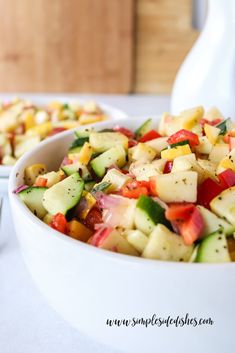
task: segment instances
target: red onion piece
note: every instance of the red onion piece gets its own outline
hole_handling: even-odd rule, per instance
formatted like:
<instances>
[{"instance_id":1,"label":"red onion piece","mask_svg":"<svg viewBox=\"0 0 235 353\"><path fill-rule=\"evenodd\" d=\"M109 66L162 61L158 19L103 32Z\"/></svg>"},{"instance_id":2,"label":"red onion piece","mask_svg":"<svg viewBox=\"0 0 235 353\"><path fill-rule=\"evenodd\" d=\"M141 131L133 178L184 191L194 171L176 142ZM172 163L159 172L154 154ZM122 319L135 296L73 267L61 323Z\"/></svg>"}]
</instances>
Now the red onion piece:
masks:
<instances>
[{"instance_id":1,"label":"red onion piece","mask_svg":"<svg viewBox=\"0 0 235 353\"><path fill-rule=\"evenodd\" d=\"M101 208L107 209L115 207L120 204L121 200L116 197L115 197L108 195L105 194L101 192L97 192L92 195L96 198L98 206Z\"/></svg>"},{"instance_id":2,"label":"red onion piece","mask_svg":"<svg viewBox=\"0 0 235 353\"><path fill-rule=\"evenodd\" d=\"M17 194L26 189L30 187L26 185L22 185L18 187L14 190L13 189L13 193Z\"/></svg>"}]
</instances>

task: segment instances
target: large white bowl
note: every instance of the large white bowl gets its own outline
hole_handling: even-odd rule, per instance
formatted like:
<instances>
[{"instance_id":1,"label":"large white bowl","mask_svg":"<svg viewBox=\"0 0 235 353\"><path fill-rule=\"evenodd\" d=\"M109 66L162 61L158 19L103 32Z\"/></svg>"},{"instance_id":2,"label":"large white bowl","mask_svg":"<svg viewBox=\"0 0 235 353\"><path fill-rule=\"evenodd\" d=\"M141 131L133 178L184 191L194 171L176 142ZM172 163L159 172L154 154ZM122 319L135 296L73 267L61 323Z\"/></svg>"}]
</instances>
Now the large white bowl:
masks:
<instances>
[{"instance_id":1,"label":"large white bowl","mask_svg":"<svg viewBox=\"0 0 235 353\"><path fill-rule=\"evenodd\" d=\"M79 99L71 98L67 98L65 97L62 101L62 98L56 98L56 96L50 96L46 98L46 95L45 97L39 98L34 98L32 102L37 105L41 106L45 106L47 104L52 101L59 101L68 103L77 102L81 103L82 104L89 100L90 99L78 98ZM110 120L114 120L118 119L118 120L127 118L127 114L125 112L114 107L100 102L97 102L105 114L106 115L107 115ZM11 166L6 166L0 165L0 178L8 178L13 167Z\"/></svg>"},{"instance_id":2,"label":"large white bowl","mask_svg":"<svg viewBox=\"0 0 235 353\"><path fill-rule=\"evenodd\" d=\"M125 352L132 353L154 352L174 353L234 353L233 339L235 319L235 264L200 264L176 263L148 260L114 253L99 249L67 237L53 230L34 216L12 191L23 182L23 171L26 166L36 162L43 162L52 169L57 168L66 152L68 145L73 139L73 133L69 131L45 141L18 161L11 175L9 185L9 194L15 228L26 264L36 284L51 306L66 320L75 327L93 339ZM173 325L160 327L156 326L110 326L106 325L107 319L151 318L156 313L156 317L169 318L184 317L188 312L189 318L212 318L214 325L205 325L177 327ZM129 119L124 125L131 128L138 126L143 119L133 120ZM110 127L113 122L104 122L103 126Z\"/></svg>"}]
</instances>

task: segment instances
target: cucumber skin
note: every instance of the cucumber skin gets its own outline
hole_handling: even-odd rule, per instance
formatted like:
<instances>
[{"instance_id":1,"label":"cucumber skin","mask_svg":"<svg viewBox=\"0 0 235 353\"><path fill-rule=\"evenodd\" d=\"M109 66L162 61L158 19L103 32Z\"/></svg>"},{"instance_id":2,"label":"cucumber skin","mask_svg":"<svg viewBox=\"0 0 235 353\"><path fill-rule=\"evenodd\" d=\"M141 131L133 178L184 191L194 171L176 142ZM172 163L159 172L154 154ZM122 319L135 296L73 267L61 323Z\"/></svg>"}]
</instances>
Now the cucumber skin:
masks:
<instances>
[{"instance_id":1,"label":"cucumber skin","mask_svg":"<svg viewBox=\"0 0 235 353\"><path fill-rule=\"evenodd\" d=\"M44 187L32 186L26 189L22 190L19 194L20 199L22 200L27 207L31 210L33 214L39 218L43 218L46 213L47 213L46 211L42 204L42 200L44 193L48 188ZM43 192L41 196L41 202L39 199L39 204L40 210L37 211L37 207L35 206L31 208L29 205L31 204L32 206L32 202L28 203L27 204L27 199L28 199L27 195L35 192L37 191L41 192L42 190ZM29 198L31 196L30 194ZM45 210L45 213L44 211Z\"/></svg>"},{"instance_id":2,"label":"cucumber skin","mask_svg":"<svg viewBox=\"0 0 235 353\"><path fill-rule=\"evenodd\" d=\"M214 250L218 249L218 252L221 251L221 246L223 247L226 240L226 235L221 231L215 231L204 238L200 244L199 244L196 258L195 258L194 262L201 263L218 263L218 258L217 260L215 255L214 259L212 253L212 258L210 253L211 252L207 253L208 249L207 247L211 247L211 249L209 250ZM211 246L211 242L212 242L214 241L216 245L212 247ZM220 262L229 262L227 257L226 261L219 261ZM226 251L223 249L222 247L222 251ZM220 236L220 240L218 239ZM221 243L217 242L221 241ZM218 247L216 243L218 243ZM228 256L229 258L229 254L228 252Z\"/></svg>"},{"instance_id":3,"label":"cucumber skin","mask_svg":"<svg viewBox=\"0 0 235 353\"><path fill-rule=\"evenodd\" d=\"M89 137L79 137L73 141L69 149L70 152L73 148L78 147L82 147L85 143L86 142L90 141L89 140Z\"/></svg>"},{"instance_id":4,"label":"cucumber skin","mask_svg":"<svg viewBox=\"0 0 235 353\"><path fill-rule=\"evenodd\" d=\"M156 201L152 200L152 198L144 195L142 195L138 200L136 207L141 211L145 213L148 218L156 225L156 224L160 223L164 225L170 229L172 229L170 222L165 218L165 209L160 206Z\"/></svg>"},{"instance_id":5,"label":"cucumber skin","mask_svg":"<svg viewBox=\"0 0 235 353\"><path fill-rule=\"evenodd\" d=\"M147 119L136 131L135 129L135 134L137 138L141 138L144 135L149 131L150 131L150 127L152 122L152 119L151 118Z\"/></svg>"},{"instance_id":6,"label":"cucumber skin","mask_svg":"<svg viewBox=\"0 0 235 353\"><path fill-rule=\"evenodd\" d=\"M43 201L43 205L46 210L53 215L57 213L61 213L65 215L71 209L79 202L83 192L84 188L84 182L80 177L79 173L74 173L69 177L56 184L47 190L48 191L44 194ZM64 192L62 197L58 199L57 195L56 190L59 186L60 183L63 183ZM73 178L72 185L65 184L68 178ZM72 197L68 197L65 195L70 193ZM76 190L74 189L76 184L78 184ZM64 204L66 200L66 205ZM53 196L52 191L54 194Z\"/></svg>"}]
</instances>

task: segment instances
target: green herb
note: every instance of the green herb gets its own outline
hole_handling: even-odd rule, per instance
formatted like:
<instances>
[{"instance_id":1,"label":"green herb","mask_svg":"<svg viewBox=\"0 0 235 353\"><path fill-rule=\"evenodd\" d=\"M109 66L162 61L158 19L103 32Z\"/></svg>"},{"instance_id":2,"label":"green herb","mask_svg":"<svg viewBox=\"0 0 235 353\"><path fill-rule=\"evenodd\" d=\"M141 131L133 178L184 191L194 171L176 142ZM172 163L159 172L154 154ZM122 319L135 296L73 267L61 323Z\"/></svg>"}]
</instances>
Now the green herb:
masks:
<instances>
[{"instance_id":1,"label":"green herb","mask_svg":"<svg viewBox=\"0 0 235 353\"><path fill-rule=\"evenodd\" d=\"M70 149L77 147L80 147L84 145L84 143L89 141L89 137L80 137L76 139L75 139L72 144L71 143Z\"/></svg>"},{"instance_id":2,"label":"green herb","mask_svg":"<svg viewBox=\"0 0 235 353\"><path fill-rule=\"evenodd\" d=\"M96 185L96 186L92 188L91 193L95 193L97 192L106 190L107 188L111 186L111 183L107 182L102 182Z\"/></svg>"},{"instance_id":3,"label":"green herb","mask_svg":"<svg viewBox=\"0 0 235 353\"><path fill-rule=\"evenodd\" d=\"M220 123L217 125L215 126L221 130L219 135L224 135L229 131L231 124L231 119L229 118L225 120L224 120Z\"/></svg>"}]
</instances>

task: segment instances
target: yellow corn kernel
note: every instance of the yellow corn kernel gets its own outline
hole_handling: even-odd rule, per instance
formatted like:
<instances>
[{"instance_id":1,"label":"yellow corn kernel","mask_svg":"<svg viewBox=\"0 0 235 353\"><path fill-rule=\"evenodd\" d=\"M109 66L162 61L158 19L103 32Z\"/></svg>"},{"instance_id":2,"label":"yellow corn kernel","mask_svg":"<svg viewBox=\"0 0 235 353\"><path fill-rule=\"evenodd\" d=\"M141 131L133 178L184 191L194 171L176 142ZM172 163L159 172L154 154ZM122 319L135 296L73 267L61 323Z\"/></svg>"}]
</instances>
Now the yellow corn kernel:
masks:
<instances>
[{"instance_id":1,"label":"yellow corn kernel","mask_svg":"<svg viewBox=\"0 0 235 353\"><path fill-rule=\"evenodd\" d=\"M169 161L173 160L177 157L189 154L193 153L192 152L189 145L187 143L186 145L178 146L168 149L162 151L161 154L161 158Z\"/></svg>"},{"instance_id":2,"label":"yellow corn kernel","mask_svg":"<svg viewBox=\"0 0 235 353\"><path fill-rule=\"evenodd\" d=\"M68 229L68 235L73 238L84 242L87 242L88 240L91 236L93 232L88 228L80 222L76 220L73 220L67 223Z\"/></svg>"},{"instance_id":3,"label":"yellow corn kernel","mask_svg":"<svg viewBox=\"0 0 235 353\"><path fill-rule=\"evenodd\" d=\"M79 123L82 125L89 124L105 120L106 117L103 115L97 115L87 114L83 114L81 115L80 115L79 119Z\"/></svg>"},{"instance_id":4,"label":"yellow corn kernel","mask_svg":"<svg viewBox=\"0 0 235 353\"><path fill-rule=\"evenodd\" d=\"M92 207L96 204L96 200L92 195L92 194L86 191L83 191L82 197L86 199L87 205L87 206L83 211L79 213L79 217L82 219L85 219Z\"/></svg>"},{"instance_id":5,"label":"yellow corn kernel","mask_svg":"<svg viewBox=\"0 0 235 353\"><path fill-rule=\"evenodd\" d=\"M85 143L82 148L79 154L79 161L84 164L87 165L89 162L93 153L93 150L91 146L88 142L85 142Z\"/></svg>"}]
</instances>

